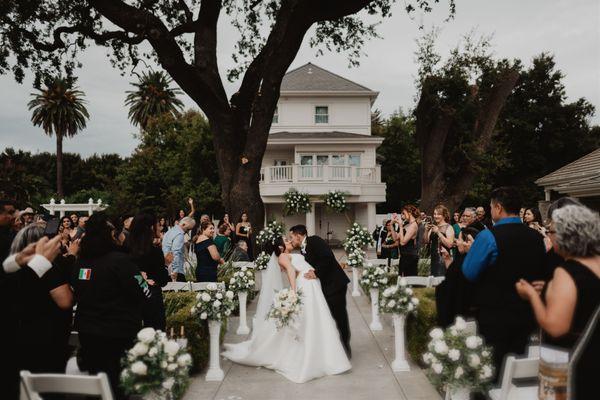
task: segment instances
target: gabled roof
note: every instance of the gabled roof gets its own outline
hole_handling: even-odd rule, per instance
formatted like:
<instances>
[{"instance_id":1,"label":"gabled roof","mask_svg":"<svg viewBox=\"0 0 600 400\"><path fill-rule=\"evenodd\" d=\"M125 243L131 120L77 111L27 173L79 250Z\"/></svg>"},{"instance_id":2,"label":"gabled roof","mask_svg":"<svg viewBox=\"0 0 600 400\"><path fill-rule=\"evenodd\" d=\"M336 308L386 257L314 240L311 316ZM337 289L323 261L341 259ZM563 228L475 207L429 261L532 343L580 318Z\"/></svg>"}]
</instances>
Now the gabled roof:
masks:
<instances>
[{"instance_id":1,"label":"gabled roof","mask_svg":"<svg viewBox=\"0 0 600 400\"><path fill-rule=\"evenodd\" d=\"M278 143L291 142L300 144L326 142L341 140L346 143L356 142L369 143L383 143L383 137L337 131L317 132L292 132L284 131L269 134L268 143Z\"/></svg>"},{"instance_id":2,"label":"gabled roof","mask_svg":"<svg viewBox=\"0 0 600 400\"><path fill-rule=\"evenodd\" d=\"M538 186L542 186L546 189L553 190L563 194L567 194L578 197L593 196L600 195L600 147L592 152L535 181Z\"/></svg>"},{"instance_id":3,"label":"gabled roof","mask_svg":"<svg viewBox=\"0 0 600 400\"><path fill-rule=\"evenodd\" d=\"M347 79L311 63L308 63L286 73L282 81L280 91L282 92L341 92L363 93L366 95L377 96L376 92L364 86Z\"/></svg>"}]
</instances>

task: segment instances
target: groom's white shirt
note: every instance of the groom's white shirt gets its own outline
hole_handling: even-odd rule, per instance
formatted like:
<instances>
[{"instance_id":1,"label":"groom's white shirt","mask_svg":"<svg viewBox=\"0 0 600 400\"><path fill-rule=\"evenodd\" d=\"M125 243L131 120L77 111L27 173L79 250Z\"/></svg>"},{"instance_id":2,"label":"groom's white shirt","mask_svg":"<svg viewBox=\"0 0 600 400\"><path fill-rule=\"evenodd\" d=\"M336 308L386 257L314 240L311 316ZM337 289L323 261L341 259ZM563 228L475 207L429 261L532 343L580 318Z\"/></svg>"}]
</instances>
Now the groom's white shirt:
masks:
<instances>
[{"instance_id":1,"label":"groom's white shirt","mask_svg":"<svg viewBox=\"0 0 600 400\"><path fill-rule=\"evenodd\" d=\"M307 236L305 236L301 244L301 253L305 255L306 253L306 246Z\"/></svg>"}]
</instances>

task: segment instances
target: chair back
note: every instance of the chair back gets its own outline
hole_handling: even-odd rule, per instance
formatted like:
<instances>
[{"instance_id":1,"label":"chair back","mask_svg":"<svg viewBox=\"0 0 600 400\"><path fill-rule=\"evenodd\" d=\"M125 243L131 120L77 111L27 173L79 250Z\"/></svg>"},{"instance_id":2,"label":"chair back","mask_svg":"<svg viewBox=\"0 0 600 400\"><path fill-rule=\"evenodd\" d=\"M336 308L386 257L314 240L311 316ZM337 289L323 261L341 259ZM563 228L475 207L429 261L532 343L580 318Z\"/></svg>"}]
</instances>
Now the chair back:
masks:
<instances>
[{"instance_id":1,"label":"chair back","mask_svg":"<svg viewBox=\"0 0 600 400\"><path fill-rule=\"evenodd\" d=\"M245 266L245 267L253 269L255 268L255 264L254 262L240 261L237 261L233 262L233 267L237 269L240 269Z\"/></svg>"},{"instance_id":2,"label":"chair back","mask_svg":"<svg viewBox=\"0 0 600 400\"><path fill-rule=\"evenodd\" d=\"M513 379L517 378L534 378L538 376L539 366L539 358L522 358L518 359L513 356L508 356L505 361L500 390L499 400L507 400L512 384Z\"/></svg>"},{"instance_id":3,"label":"chair back","mask_svg":"<svg viewBox=\"0 0 600 400\"><path fill-rule=\"evenodd\" d=\"M432 276L431 279L431 286L435 287L442 283L444 281L445 277L441 276L437 276L437 277Z\"/></svg>"},{"instance_id":4,"label":"chair back","mask_svg":"<svg viewBox=\"0 0 600 400\"><path fill-rule=\"evenodd\" d=\"M467 320L466 323L466 327L465 332L472 335L476 335L477 333L477 324L475 320Z\"/></svg>"},{"instance_id":5,"label":"chair back","mask_svg":"<svg viewBox=\"0 0 600 400\"><path fill-rule=\"evenodd\" d=\"M114 400L107 376L104 372L94 376L67 375L61 374L32 374L28 371L21 371L21 400L42 400L41 394L48 393L69 394L73 394L95 396L99 396L101 400Z\"/></svg>"},{"instance_id":6,"label":"chair back","mask_svg":"<svg viewBox=\"0 0 600 400\"><path fill-rule=\"evenodd\" d=\"M207 290L207 285L210 283L216 283L218 288L220 289L224 289L226 285L222 282L195 282L191 283L190 281L192 291L197 292L205 290Z\"/></svg>"},{"instance_id":7,"label":"chair back","mask_svg":"<svg viewBox=\"0 0 600 400\"><path fill-rule=\"evenodd\" d=\"M415 276L405 276L406 281L408 286L415 286L430 287L431 281L431 277ZM398 276L398 284L402 277Z\"/></svg>"}]
</instances>

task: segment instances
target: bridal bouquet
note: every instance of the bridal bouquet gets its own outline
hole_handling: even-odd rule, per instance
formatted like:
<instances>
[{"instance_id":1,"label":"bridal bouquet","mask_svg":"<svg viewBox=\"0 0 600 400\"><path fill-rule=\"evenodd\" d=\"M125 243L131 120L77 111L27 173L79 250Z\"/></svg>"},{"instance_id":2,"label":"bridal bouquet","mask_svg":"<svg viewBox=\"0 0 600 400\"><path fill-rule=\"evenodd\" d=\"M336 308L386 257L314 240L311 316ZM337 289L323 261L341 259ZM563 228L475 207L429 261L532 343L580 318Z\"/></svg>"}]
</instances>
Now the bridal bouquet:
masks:
<instances>
[{"instance_id":1,"label":"bridal bouquet","mask_svg":"<svg viewBox=\"0 0 600 400\"><path fill-rule=\"evenodd\" d=\"M486 389L493 374L492 350L483 344L481 336L466 332L466 321L458 316L455 323L444 331L439 328L435 328L429 333L431 340L428 345L428 352L423 354L423 360L428 367L428 374L434 383L452 389L467 389L471 391L482 391Z\"/></svg>"},{"instance_id":2,"label":"bridal bouquet","mask_svg":"<svg viewBox=\"0 0 600 400\"><path fill-rule=\"evenodd\" d=\"M261 271L266 269L270 260L271 256L267 253L265 251L261 251L255 259L255 270Z\"/></svg>"},{"instance_id":3,"label":"bridal bouquet","mask_svg":"<svg viewBox=\"0 0 600 400\"><path fill-rule=\"evenodd\" d=\"M369 289L378 289L384 287L388 285L389 278L386 269L380 266L374 266L369 263L363 271L362 276L360 282L363 286Z\"/></svg>"},{"instance_id":4,"label":"bridal bouquet","mask_svg":"<svg viewBox=\"0 0 600 400\"><path fill-rule=\"evenodd\" d=\"M301 289L296 292L288 288L285 288L276 293L273 303L269 312L266 318L274 320L278 330L291 325L301 309L302 303L302 293Z\"/></svg>"},{"instance_id":5,"label":"bridal bouquet","mask_svg":"<svg viewBox=\"0 0 600 400\"><path fill-rule=\"evenodd\" d=\"M184 390L187 382L192 361L191 355L174 340L168 340L166 334L161 331L157 331L152 328L144 328L137 333L137 343L127 353L123 361L123 368L120 379L122 387L129 394L147 395L151 394L162 399L175 398Z\"/></svg>"},{"instance_id":6,"label":"bridal bouquet","mask_svg":"<svg viewBox=\"0 0 600 400\"><path fill-rule=\"evenodd\" d=\"M234 293L253 290L255 285L254 274L254 270L245 266L242 266L239 271L234 272L232 277L229 282L228 287L229 290L234 292Z\"/></svg>"},{"instance_id":7,"label":"bridal bouquet","mask_svg":"<svg viewBox=\"0 0 600 400\"><path fill-rule=\"evenodd\" d=\"M326 207L335 212L342 213L348 209L348 205L345 198L345 193L338 190L330 191L323 196L323 200Z\"/></svg>"},{"instance_id":8,"label":"bridal bouquet","mask_svg":"<svg viewBox=\"0 0 600 400\"><path fill-rule=\"evenodd\" d=\"M284 225L276 221L271 221L260 231L256 238L257 243L261 246L264 246L268 244L273 244L276 238L284 236Z\"/></svg>"},{"instance_id":9,"label":"bridal bouquet","mask_svg":"<svg viewBox=\"0 0 600 400\"><path fill-rule=\"evenodd\" d=\"M406 315L413 313L415 313L419 302L418 298L413 296L413 290L408 286L405 278L401 278L398 285L394 285L387 288L383 291L380 303L380 311L386 313Z\"/></svg>"},{"instance_id":10,"label":"bridal bouquet","mask_svg":"<svg viewBox=\"0 0 600 400\"><path fill-rule=\"evenodd\" d=\"M312 207L310 203L309 195L306 193L302 193L294 188L290 188L284 195L284 204L283 209L284 215L289 216L289 215L306 214L311 211Z\"/></svg>"},{"instance_id":11,"label":"bridal bouquet","mask_svg":"<svg viewBox=\"0 0 600 400\"><path fill-rule=\"evenodd\" d=\"M206 290L199 292L196 297L196 304L191 309L191 315L199 315L201 320L208 320L219 321L230 315L235 306L234 300L234 291L221 289L216 283L209 283Z\"/></svg>"}]
</instances>

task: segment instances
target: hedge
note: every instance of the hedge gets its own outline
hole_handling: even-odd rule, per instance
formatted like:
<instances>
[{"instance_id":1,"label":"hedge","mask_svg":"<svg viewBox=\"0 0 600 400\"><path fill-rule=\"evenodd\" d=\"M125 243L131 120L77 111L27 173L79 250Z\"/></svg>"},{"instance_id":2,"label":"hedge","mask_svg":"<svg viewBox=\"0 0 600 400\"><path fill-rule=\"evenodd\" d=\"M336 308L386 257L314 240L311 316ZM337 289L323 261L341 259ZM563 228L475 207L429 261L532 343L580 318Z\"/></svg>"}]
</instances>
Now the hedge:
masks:
<instances>
[{"instance_id":1,"label":"hedge","mask_svg":"<svg viewBox=\"0 0 600 400\"><path fill-rule=\"evenodd\" d=\"M431 288L414 288L414 294L419 300L418 311L416 315L411 315L407 320L406 328L407 348L412 360L417 363L422 365L422 355L427 349L427 345L429 341L429 331L436 326L436 316L435 293L435 289Z\"/></svg>"}]
</instances>

